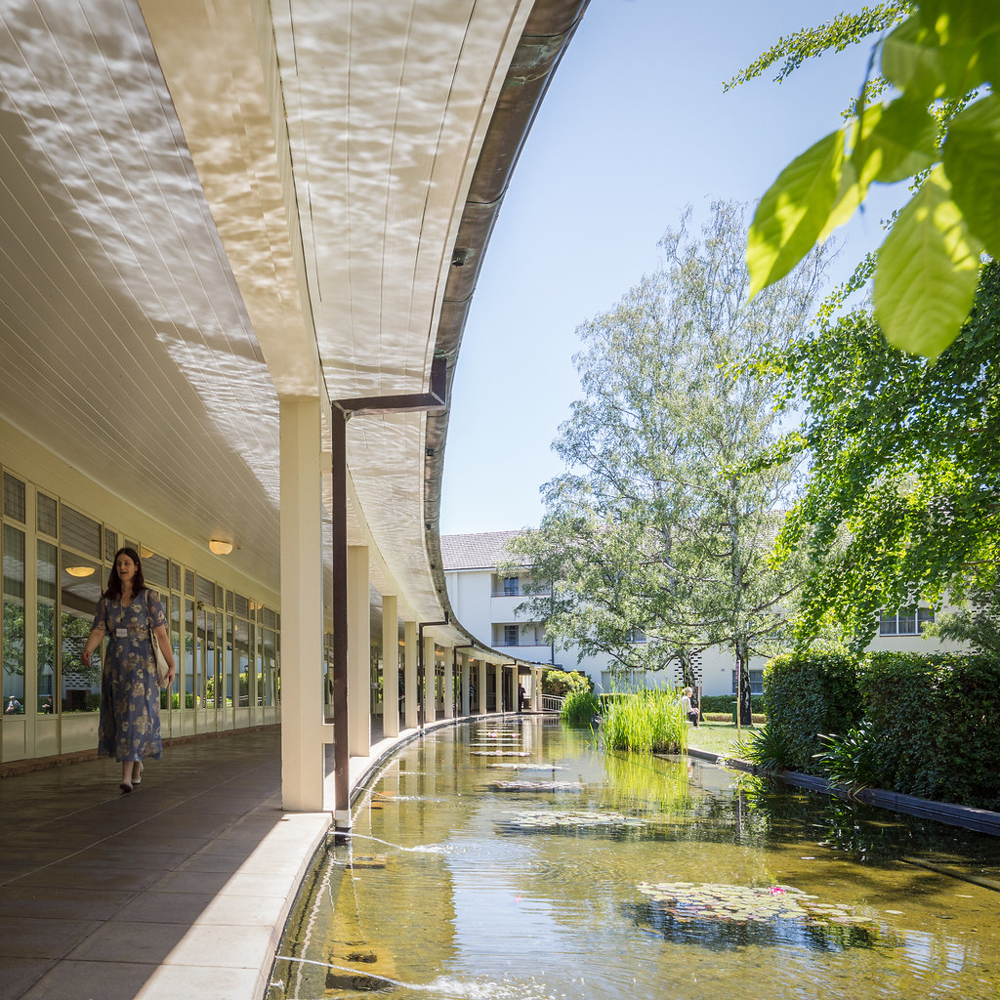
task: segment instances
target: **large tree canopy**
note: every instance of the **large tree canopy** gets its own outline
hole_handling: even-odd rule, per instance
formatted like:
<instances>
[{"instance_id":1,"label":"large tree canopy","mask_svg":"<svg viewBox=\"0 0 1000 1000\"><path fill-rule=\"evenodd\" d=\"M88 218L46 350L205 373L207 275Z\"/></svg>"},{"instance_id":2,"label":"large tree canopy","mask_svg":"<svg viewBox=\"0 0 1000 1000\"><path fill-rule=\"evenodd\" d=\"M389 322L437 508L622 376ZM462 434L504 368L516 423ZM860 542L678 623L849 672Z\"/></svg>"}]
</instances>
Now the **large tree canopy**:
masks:
<instances>
[{"instance_id":1,"label":"large tree canopy","mask_svg":"<svg viewBox=\"0 0 1000 1000\"><path fill-rule=\"evenodd\" d=\"M897 24L872 50L881 75L863 84L850 121L818 141L784 169L760 201L748 238L747 258L755 291L782 277L814 246L851 217L873 183L893 184L918 176L912 198L893 222L879 252L874 277L874 310L887 339L898 347L934 359L956 337L973 303L983 251L1000 254L1000 94L993 92L1000 75L1000 0L891 0L855 15L843 15L831 24L783 39L736 80L746 79L784 57L784 75L806 59ZM892 98L884 103L871 103L882 91L884 81L892 85Z\"/></svg>"},{"instance_id":2,"label":"large tree canopy","mask_svg":"<svg viewBox=\"0 0 1000 1000\"><path fill-rule=\"evenodd\" d=\"M808 453L812 468L807 488L790 513L779 539L779 552L807 557L811 570L804 591L800 633L804 640L816 635L826 620L841 623L861 648L875 635L879 609L906 606L920 597L937 598L947 589L953 598L996 589L1000 545L1000 377L995 345L1000 322L1000 264L986 266L972 313L958 338L934 363L898 352L886 344L870 311L864 310L820 324L779 359L777 372L785 382L788 399L803 398L807 411L801 430L785 439L777 455Z\"/></svg>"},{"instance_id":3,"label":"large tree canopy","mask_svg":"<svg viewBox=\"0 0 1000 1000\"><path fill-rule=\"evenodd\" d=\"M541 592L527 602L530 612L560 645L577 644L584 653L605 653L624 669L657 668L711 645L722 644L735 652L744 691L744 720L749 723L749 657L767 650L783 623L796 582L793 574L774 569L767 560L795 464L788 462L764 468L758 460L774 443L778 434L772 383L735 363L751 354L788 344L807 323L824 267L822 252L814 253L784 281L749 300L743 209L718 202L699 239L688 232L686 221L662 240L666 266L634 287L613 310L580 328L585 350L575 357L584 393L553 444L568 470L545 486L545 514L539 531L526 533L511 545L516 561L528 564Z\"/></svg>"}]
</instances>

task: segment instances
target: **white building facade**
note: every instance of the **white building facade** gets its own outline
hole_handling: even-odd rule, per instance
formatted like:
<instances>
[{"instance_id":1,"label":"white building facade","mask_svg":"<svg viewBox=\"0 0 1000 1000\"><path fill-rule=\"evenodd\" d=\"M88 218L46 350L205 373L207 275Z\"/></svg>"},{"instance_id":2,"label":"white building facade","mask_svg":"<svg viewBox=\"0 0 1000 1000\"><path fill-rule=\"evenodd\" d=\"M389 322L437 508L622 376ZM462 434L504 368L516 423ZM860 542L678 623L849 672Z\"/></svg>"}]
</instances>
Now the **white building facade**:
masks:
<instances>
[{"instance_id":1,"label":"white building facade","mask_svg":"<svg viewBox=\"0 0 1000 1000\"><path fill-rule=\"evenodd\" d=\"M441 548L449 599L459 619L482 642L498 650L506 649L519 658L568 671L581 670L592 680L597 691L610 692L616 687L610 656L581 655L578 646L557 647L547 641L542 624L517 610L526 599L527 572L513 575L497 570L511 560L506 544L521 531L498 531L441 536ZM927 639L921 634L925 625L935 618L927 604L882 615L878 634L868 649L935 652L958 648L952 644ZM716 645L694 655L694 670L704 696L736 694L736 663L732 651ZM636 678L636 683L649 687L680 686L680 666ZM751 692L762 695L765 657L754 657L750 666Z\"/></svg>"}]
</instances>

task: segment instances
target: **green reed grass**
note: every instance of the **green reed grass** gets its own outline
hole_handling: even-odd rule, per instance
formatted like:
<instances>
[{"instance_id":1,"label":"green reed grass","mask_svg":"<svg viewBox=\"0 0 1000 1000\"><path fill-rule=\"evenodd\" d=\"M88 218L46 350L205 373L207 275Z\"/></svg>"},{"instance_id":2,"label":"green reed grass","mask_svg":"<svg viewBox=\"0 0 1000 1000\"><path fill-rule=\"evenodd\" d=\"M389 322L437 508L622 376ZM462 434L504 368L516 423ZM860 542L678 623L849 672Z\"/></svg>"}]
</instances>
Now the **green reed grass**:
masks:
<instances>
[{"instance_id":1,"label":"green reed grass","mask_svg":"<svg viewBox=\"0 0 1000 1000\"><path fill-rule=\"evenodd\" d=\"M641 690L617 695L606 700L604 717L601 728L608 749L648 753L683 753L687 744L687 720L681 708L675 692L666 690Z\"/></svg>"}]
</instances>

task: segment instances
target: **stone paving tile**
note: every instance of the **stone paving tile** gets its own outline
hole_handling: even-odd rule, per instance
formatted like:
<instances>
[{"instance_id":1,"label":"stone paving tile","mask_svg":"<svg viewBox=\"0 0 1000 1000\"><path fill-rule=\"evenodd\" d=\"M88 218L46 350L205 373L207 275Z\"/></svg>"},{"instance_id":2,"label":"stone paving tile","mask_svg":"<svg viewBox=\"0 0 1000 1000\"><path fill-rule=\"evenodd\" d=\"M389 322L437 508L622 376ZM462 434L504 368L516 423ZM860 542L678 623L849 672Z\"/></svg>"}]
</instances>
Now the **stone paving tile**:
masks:
<instances>
[{"instance_id":1,"label":"stone paving tile","mask_svg":"<svg viewBox=\"0 0 1000 1000\"><path fill-rule=\"evenodd\" d=\"M116 914L134 898L134 893L62 887L40 887L32 888L3 885L0 889L0 916L6 917L30 915L36 917L107 920Z\"/></svg>"},{"instance_id":2,"label":"stone paving tile","mask_svg":"<svg viewBox=\"0 0 1000 1000\"><path fill-rule=\"evenodd\" d=\"M0 1000L17 1000L49 970L55 966L56 959L12 958L0 957Z\"/></svg>"},{"instance_id":3,"label":"stone paving tile","mask_svg":"<svg viewBox=\"0 0 1000 1000\"><path fill-rule=\"evenodd\" d=\"M48 971L30 988L22 994L23 1000L133 1000L140 995L157 968L148 964L120 962L111 963L101 962L61 961ZM229 1000L236 1000L238 994L232 993ZM187 1000L196 995L188 992Z\"/></svg>"},{"instance_id":4,"label":"stone paving tile","mask_svg":"<svg viewBox=\"0 0 1000 1000\"><path fill-rule=\"evenodd\" d=\"M102 921L90 919L43 918L24 916L0 916L0 956L7 958L61 958L103 925Z\"/></svg>"}]
</instances>

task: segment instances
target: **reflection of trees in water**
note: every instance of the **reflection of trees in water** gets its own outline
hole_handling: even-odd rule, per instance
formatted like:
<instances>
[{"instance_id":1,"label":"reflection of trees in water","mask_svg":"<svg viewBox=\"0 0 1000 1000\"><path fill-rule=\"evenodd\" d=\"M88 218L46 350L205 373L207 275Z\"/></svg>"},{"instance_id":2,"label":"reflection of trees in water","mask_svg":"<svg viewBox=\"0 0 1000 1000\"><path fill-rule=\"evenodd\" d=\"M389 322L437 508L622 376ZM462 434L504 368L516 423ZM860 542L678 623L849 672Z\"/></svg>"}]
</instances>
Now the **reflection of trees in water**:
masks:
<instances>
[{"instance_id":1,"label":"reflection of trees in water","mask_svg":"<svg viewBox=\"0 0 1000 1000\"><path fill-rule=\"evenodd\" d=\"M858 863L879 864L917 854L966 868L991 868L995 878L1000 878L1000 839L960 828L903 814L830 795L788 790L758 777L742 776L739 782L753 808L769 815L773 842L777 844L805 844L842 852Z\"/></svg>"},{"instance_id":2,"label":"reflection of trees in water","mask_svg":"<svg viewBox=\"0 0 1000 1000\"><path fill-rule=\"evenodd\" d=\"M626 903L623 908L624 915L638 926L653 930L674 943L694 944L713 950L725 950L750 946L797 946L820 952L839 952L852 948L870 948L876 945L896 944L896 940L874 923L845 925L814 923L779 918L771 921L721 921L675 914L652 902Z\"/></svg>"}]
</instances>

